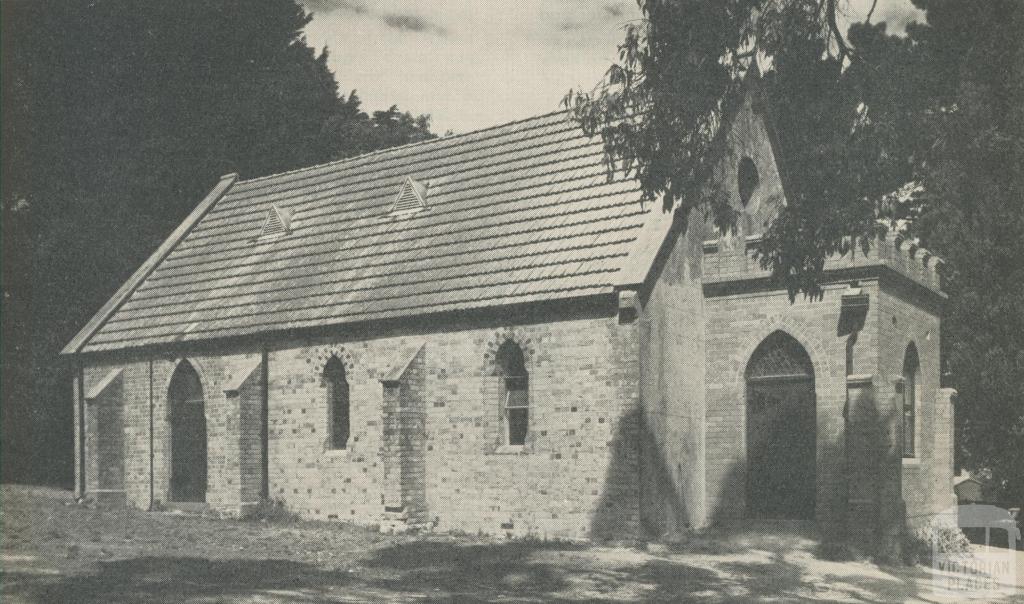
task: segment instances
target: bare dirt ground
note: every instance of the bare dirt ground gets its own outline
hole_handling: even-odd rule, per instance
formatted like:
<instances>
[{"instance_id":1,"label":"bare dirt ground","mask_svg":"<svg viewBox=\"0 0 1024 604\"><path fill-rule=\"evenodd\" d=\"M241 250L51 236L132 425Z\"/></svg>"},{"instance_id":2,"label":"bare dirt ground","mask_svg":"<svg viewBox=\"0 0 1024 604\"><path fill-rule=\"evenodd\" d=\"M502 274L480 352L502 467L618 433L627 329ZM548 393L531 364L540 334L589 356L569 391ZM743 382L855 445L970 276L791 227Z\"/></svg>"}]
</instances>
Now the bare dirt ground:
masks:
<instances>
[{"instance_id":1,"label":"bare dirt ground","mask_svg":"<svg viewBox=\"0 0 1024 604\"><path fill-rule=\"evenodd\" d=\"M711 532L672 546L652 545L644 549L433 535L390 536L339 523L229 521L167 513L101 509L75 504L69 491L6 485L0 488L2 512L2 593L4 602L266 602L475 601L706 601L711 602L790 601L942 601L931 592L929 570L919 567L882 567L866 562L828 562L815 557L816 541L798 532Z\"/></svg>"}]
</instances>

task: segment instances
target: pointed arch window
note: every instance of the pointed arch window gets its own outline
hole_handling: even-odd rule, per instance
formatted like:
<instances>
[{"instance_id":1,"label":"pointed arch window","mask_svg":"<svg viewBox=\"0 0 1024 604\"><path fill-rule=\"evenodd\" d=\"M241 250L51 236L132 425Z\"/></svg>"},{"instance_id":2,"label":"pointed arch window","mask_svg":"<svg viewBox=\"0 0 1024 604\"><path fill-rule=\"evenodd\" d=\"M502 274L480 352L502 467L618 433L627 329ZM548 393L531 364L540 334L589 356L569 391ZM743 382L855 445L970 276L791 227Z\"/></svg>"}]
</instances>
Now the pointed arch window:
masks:
<instances>
[{"instance_id":1,"label":"pointed arch window","mask_svg":"<svg viewBox=\"0 0 1024 604\"><path fill-rule=\"evenodd\" d=\"M902 377L903 427L903 458L916 458L916 430L918 393L920 386L920 367L918 355L915 345L911 343L905 352Z\"/></svg>"},{"instance_id":2,"label":"pointed arch window","mask_svg":"<svg viewBox=\"0 0 1024 604\"><path fill-rule=\"evenodd\" d=\"M332 356L326 364L323 373L323 382L326 388L328 408L329 434L329 448L334 449L345 449L350 435L350 412L349 385L346 379L345 369L343 364L336 356Z\"/></svg>"},{"instance_id":3,"label":"pointed arch window","mask_svg":"<svg viewBox=\"0 0 1024 604\"><path fill-rule=\"evenodd\" d=\"M508 340L499 349L496 356L499 376L499 390L501 395L503 420L506 443L510 445L524 445L529 427L529 378L522 349L514 341Z\"/></svg>"},{"instance_id":4,"label":"pointed arch window","mask_svg":"<svg viewBox=\"0 0 1024 604\"><path fill-rule=\"evenodd\" d=\"M765 339L758 347L748 365L746 375L748 380L758 381L799 380L814 380L813 366L804 348L793 338L787 334L777 331Z\"/></svg>"},{"instance_id":5,"label":"pointed arch window","mask_svg":"<svg viewBox=\"0 0 1024 604\"><path fill-rule=\"evenodd\" d=\"M749 203L760 182L758 170L756 165L750 157L745 156L739 161L737 176L738 191L742 205L746 207Z\"/></svg>"}]
</instances>

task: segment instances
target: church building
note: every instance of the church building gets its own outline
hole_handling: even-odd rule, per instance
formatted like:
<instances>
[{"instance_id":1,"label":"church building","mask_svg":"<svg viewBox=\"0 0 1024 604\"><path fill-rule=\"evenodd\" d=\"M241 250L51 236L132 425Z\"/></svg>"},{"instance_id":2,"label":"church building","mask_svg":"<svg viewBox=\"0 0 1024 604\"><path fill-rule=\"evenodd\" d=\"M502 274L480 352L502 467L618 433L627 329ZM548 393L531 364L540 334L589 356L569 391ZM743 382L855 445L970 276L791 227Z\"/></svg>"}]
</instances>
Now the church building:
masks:
<instances>
[{"instance_id":1,"label":"church building","mask_svg":"<svg viewBox=\"0 0 1024 604\"><path fill-rule=\"evenodd\" d=\"M717 179L740 215L737 231L723 234L706 224L703 215L683 216L643 200L636 180L608 175L600 137L590 138L563 112L250 180L229 173L63 350L73 364L77 494L151 510L176 506L242 516L273 501L304 518L381 527L575 539L643 539L716 525L782 519L812 522L823 532L862 543L881 543L953 504L953 390L940 388L940 318L944 300L936 258L885 235L869 251L829 259L822 297L791 299L751 255L760 235L785 199L786 171L773 156L774 133L760 97L752 89L724 127Z\"/></svg>"}]
</instances>

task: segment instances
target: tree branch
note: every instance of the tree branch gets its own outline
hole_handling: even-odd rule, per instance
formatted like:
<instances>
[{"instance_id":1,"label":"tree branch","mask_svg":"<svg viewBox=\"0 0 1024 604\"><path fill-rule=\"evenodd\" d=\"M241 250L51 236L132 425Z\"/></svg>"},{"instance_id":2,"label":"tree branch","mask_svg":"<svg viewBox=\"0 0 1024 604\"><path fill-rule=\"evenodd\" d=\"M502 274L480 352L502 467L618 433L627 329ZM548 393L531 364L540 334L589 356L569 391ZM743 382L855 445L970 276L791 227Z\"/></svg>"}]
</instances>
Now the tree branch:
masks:
<instances>
[{"instance_id":1,"label":"tree branch","mask_svg":"<svg viewBox=\"0 0 1024 604\"><path fill-rule=\"evenodd\" d=\"M873 0L872 6L867 14L865 21L865 23L870 23L873 13L875 10L877 6L878 0Z\"/></svg>"},{"instance_id":2,"label":"tree branch","mask_svg":"<svg viewBox=\"0 0 1024 604\"><path fill-rule=\"evenodd\" d=\"M837 6L836 5L836 0L827 0L827 14L826 16L829 28L835 36L841 57L852 57L853 53L851 49L845 41L839 28L836 17Z\"/></svg>"}]
</instances>

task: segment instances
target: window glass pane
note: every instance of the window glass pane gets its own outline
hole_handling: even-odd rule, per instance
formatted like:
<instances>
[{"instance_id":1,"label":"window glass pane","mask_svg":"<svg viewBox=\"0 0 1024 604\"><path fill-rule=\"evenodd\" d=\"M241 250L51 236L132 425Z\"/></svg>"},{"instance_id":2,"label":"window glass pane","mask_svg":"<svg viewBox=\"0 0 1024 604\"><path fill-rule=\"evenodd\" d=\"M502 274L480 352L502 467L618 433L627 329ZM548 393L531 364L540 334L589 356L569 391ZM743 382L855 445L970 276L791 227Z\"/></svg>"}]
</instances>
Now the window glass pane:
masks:
<instances>
[{"instance_id":1,"label":"window glass pane","mask_svg":"<svg viewBox=\"0 0 1024 604\"><path fill-rule=\"evenodd\" d=\"M510 391L523 391L527 390L528 377L524 376L505 377L506 389Z\"/></svg>"},{"instance_id":2,"label":"window glass pane","mask_svg":"<svg viewBox=\"0 0 1024 604\"><path fill-rule=\"evenodd\" d=\"M330 447L334 449L342 449L346 447L349 434L349 386L345 378L344 366L336 357L332 357L328 362L324 370L324 379L327 392L327 400L329 420L328 428L330 432L329 441Z\"/></svg>"},{"instance_id":3,"label":"window glass pane","mask_svg":"<svg viewBox=\"0 0 1024 604\"><path fill-rule=\"evenodd\" d=\"M332 438L334 448L343 448L346 446L349 434L349 416L348 393L347 383L341 382L334 385L332 395Z\"/></svg>"},{"instance_id":4,"label":"window glass pane","mask_svg":"<svg viewBox=\"0 0 1024 604\"><path fill-rule=\"evenodd\" d=\"M903 443L903 453L904 457L914 457L914 416L912 407L904 410L903 427L904 438Z\"/></svg>"},{"instance_id":5,"label":"window glass pane","mask_svg":"<svg viewBox=\"0 0 1024 604\"><path fill-rule=\"evenodd\" d=\"M507 417L509 433L509 445L524 445L528 427L528 409L524 408L511 408L507 410Z\"/></svg>"},{"instance_id":6,"label":"window glass pane","mask_svg":"<svg viewBox=\"0 0 1024 604\"><path fill-rule=\"evenodd\" d=\"M523 408L528 407L528 398L526 390L509 390L507 394L506 406L509 408Z\"/></svg>"},{"instance_id":7,"label":"window glass pane","mask_svg":"<svg viewBox=\"0 0 1024 604\"><path fill-rule=\"evenodd\" d=\"M498 365L496 372L499 380L500 396L499 402L502 407L507 433L507 445L524 445L528 429L529 381L522 349L513 340L506 340L499 348L496 357Z\"/></svg>"},{"instance_id":8,"label":"window glass pane","mask_svg":"<svg viewBox=\"0 0 1024 604\"><path fill-rule=\"evenodd\" d=\"M917 395L916 384L919 367L917 351L915 345L909 344L904 359L902 381L902 390L904 412L903 417L903 457L912 457L916 455L915 447L916 435L916 407Z\"/></svg>"},{"instance_id":9,"label":"window glass pane","mask_svg":"<svg viewBox=\"0 0 1024 604\"><path fill-rule=\"evenodd\" d=\"M782 333L776 332L764 340L755 351L747 368L747 379L790 377L805 377L813 380L813 367L805 350L794 338Z\"/></svg>"}]
</instances>

